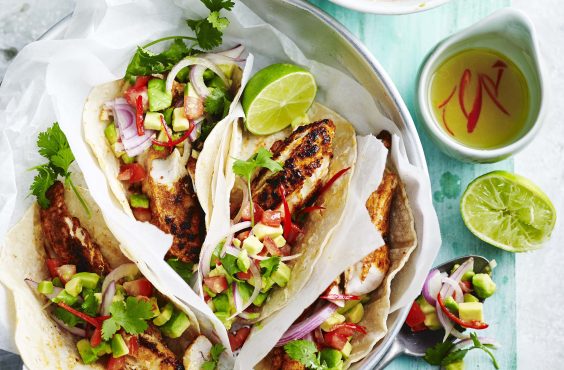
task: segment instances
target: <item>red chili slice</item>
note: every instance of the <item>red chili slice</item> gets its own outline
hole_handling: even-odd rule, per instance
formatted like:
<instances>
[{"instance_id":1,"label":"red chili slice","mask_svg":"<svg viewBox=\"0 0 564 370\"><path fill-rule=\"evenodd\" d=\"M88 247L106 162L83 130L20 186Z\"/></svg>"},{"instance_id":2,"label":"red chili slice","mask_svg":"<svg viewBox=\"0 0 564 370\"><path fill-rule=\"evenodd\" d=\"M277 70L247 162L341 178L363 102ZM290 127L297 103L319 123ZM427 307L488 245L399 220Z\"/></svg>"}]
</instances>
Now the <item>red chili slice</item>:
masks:
<instances>
[{"instance_id":1,"label":"red chili slice","mask_svg":"<svg viewBox=\"0 0 564 370\"><path fill-rule=\"evenodd\" d=\"M447 98L441 103L438 106L439 109L442 108L447 105L454 95L456 91L457 86L455 85L453 88L453 89Z\"/></svg>"},{"instance_id":2,"label":"red chili slice","mask_svg":"<svg viewBox=\"0 0 564 370\"><path fill-rule=\"evenodd\" d=\"M442 112L442 120L446 130L453 136L455 136L454 132L449 128L446 118L446 109L443 109Z\"/></svg>"},{"instance_id":3,"label":"red chili slice","mask_svg":"<svg viewBox=\"0 0 564 370\"><path fill-rule=\"evenodd\" d=\"M153 144L160 146L163 146L168 148L172 148L187 139L194 128L196 126L194 126L191 121L189 129L187 130L183 136L175 140L172 140L172 138L167 128L165 123L164 118L161 117L161 122L162 124L168 139L168 142L163 142L153 139L152 140Z\"/></svg>"},{"instance_id":4,"label":"red chili slice","mask_svg":"<svg viewBox=\"0 0 564 370\"><path fill-rule=\"evenodd\" d=\"M437 301L438 301L442 311L446 314L449 319L463 327L473 329L479 330L488 328L489 326L487 323L479 321L469 321L463 320L458 317L449 311L446 307L441 297L440 292L437 297Z\"/></svg>"},{"instance_id":5,"label":"red chili slice","mask_svg":"<svg viewBox=\"0 0 564 370\"><path fill-rule=\"evenodd\" d=\"M95 327L97 327L96 328L100 326L100 322L94 317L90 316L75 309L71 307L63 302L58 302L57 305L62 308L81 319L89 323Z\"/></svg>"},{"instance_id":6,"label":"red chili slice","mask_svg":"<svg viewBox=\"0 0 564 370\"><path fill-rule=\"evenodd\" d=\"M465 69L461 77L460 84L458 100L459 98L459 104L464 115L467 119L469 115L465 107L464 102L464 96L467 85L470 83L471 77L471 72L469 69Z\"/></svg>"},{"instance_id":7,"label":"red chili slice","mask_svg":"<svg viewBox=\"0 0 564 370\"><path fill-rule=\"evenodd\" d=\"M335 294L327 294L329 295L320 296L320 298L328 300L360 300L360 296L355 295Z\"/></svg>"},{"instance_id":8,"label":"red chili slice","mask_svg":"<svg viewBox=\"0 0 564 370\"><path fill-rule=\"evenodd\" d=\"M297 214L310 213L319 210L323 210L326 208L322 206L308 206L310 207L306 207L298 211Z\"/></svg>"},{"instance_id":9,"label":"red chili slice","mask_svg":"<svg viewBox=\"0 0 564 370\"><path fill-rule=\"evenodd\" d=\"M144 126L143 97L139 94L136 99L136 122L137 132L138 136L143 136L144 134Z\"/></svg>"},{"instance_id":10,"label":"red chili slice","mask_svg":"<svg viewBox=\"0 0 564 370\"><path fill-rule=\"evenodd\" d=\"M476 94L474 98L472 109L468 115L467 128L468 133L472 133L476 127L478 122L481 111L482 105L482 80L478 78L478 84L476 88Z\"/></svg>"},{"instance_id":11,"label":"red chili slice","mask_svg":"<svg viewBox=\"0 0 564 370\"><path fill-rule=\"evenodd\" d=\"M101 326L97 326L99 327L96 327L92 336L90 340L90 343L92 347L97 347L102 341L102 330Z\"/></svg>"},{"instance_id":12,"label":"red chili slice","mask_svg":"<svg viewBox=\"0 0 564 370\"><path fill-rule=\"evenodd\" d=\"M268 252L271 256L281 256L281 253L279 249L275 243L269 236L265 236L263 240L264 247L265 247Z\"/></svg>"},{"instance_id":13,"label":"red chili slice","mask_svg":"<svg viewBox=\"0 0 564 370\"><path fill-rule=\"evenodd\" d=\"M347 167L347 168L342 169L339 171L328 180L322 187L319 191L317 195L317 197L319 197L325 192L342 176L348 171L349 171L351 167Z\"/></svg>"},{"instance_id":14,"label":"red chili slice","mask_svg":"<svg viewBox=\"0 0 564 370\"><path fill-rule=\"evenodd\" d=\"M283 229L283 233L286 240L288 240L288 236L289 237L292 230L292 222L290 210L285 195L285 191L284 187L280 184L278 189L280 194L280 196L283 202L284 210Z\"/></svg>"},{"instance_id":15,"label":"red chili slice","mask_svg":"<svg viewBox=\"0 0 564 370\"><path fill-rule=\"evenodd\" d=\"M482 79L482 83L487 93L497 107L504 113L509 116L510 114L503 106L498 100L496 96L497 94L497 87L493 81L490 77L486 75L480 74L480 78ZM490 86L488 86L488 82L494 89L495 93L491 91Z\"/></svg>"}]
</instances>

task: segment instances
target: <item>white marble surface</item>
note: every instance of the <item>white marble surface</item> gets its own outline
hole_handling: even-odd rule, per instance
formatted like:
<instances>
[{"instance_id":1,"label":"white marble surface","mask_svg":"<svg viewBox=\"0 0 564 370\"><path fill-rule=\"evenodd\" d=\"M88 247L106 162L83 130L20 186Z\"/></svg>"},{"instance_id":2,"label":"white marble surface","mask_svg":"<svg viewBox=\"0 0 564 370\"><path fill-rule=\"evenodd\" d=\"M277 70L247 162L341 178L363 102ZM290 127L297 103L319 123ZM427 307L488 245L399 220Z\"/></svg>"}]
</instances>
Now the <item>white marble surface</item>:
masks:
<instances>
[{"instance_id":1,"label":"white marble surface","mask_svg":"<svg viewBox=\"0 0 564 370\"><path fill-rule=\"evenodd\" d=\"M562 317L564 302L564 290L561 285L564 274L564 248L560 245L564 235L562 229L563 223L560 217L552 239L543 250L517 256L517 272L518 288L517 301L518 365L520 369L564 369L561 356L564 352L564 321ZM537 27L551 87L550 104L544 127L539 136L531 145L515 157L515 171L533 180L548 193L560 214L564 214L564 118L564 44L564 8L561 0L513 0L513 6L526 12ZM42 34L54 23L72 10L75 0L0 0L0 79L15 53ZM8 364L0 353L0 369L10 369ZM488 1L484 0L467 0L472 1Z\"/></svg>"}]
</instances>

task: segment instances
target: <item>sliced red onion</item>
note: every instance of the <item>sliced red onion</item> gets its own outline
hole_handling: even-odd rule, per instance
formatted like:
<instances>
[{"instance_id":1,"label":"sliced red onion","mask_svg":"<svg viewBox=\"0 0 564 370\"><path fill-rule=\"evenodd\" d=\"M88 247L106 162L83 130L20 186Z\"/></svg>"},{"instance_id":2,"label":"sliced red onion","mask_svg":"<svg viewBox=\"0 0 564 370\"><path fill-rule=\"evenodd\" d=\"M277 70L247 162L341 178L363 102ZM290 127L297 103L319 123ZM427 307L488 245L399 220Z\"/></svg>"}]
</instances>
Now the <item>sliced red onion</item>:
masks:
<instances>
[{"instance_id":1,"label":"sliced red onion","mask_svg":"<svg viewBox=\"0 0 564 370\"><path fill-rule=\"evenodd\" d=\"M106 290L112 282L116 282L125 277L134 277L139 274L139 270L137 266L133 263L127 263L119 266L115 269L110 272L106 277L103 282L101 291L104 296Z\"/></svg>"},{"instance_id":2,"label":"sliced red onion","mask_svg":"<svg viewBox=\"0 0 564 370\"><path fill-rule=\"evenodd\" d=\"M205 84L203 76L206 69L205 67L200 65L195 65L190 71L190 76L189 74L190 82L194 88L194 89L198 96L205 99L209 94L209 89Z\"/></svg>"},{"instance_id":3,"label":"sliced red onion","mask_svg":"<svg viewBox=\"0 0 564 370\"><path fill-rule=\"evenodd\" d=\"M234 300L234 303L236 311L239 311L241 308L243 304L241 295L236 282L233 282L232 285L232 292Z\"/></svg>"},{"instance_id":4,"label":"sliced red onion","mask_svg":"<svg viewBox=\"0 0 564 370\"><path fill-rule=\"evenodd\" d=\"M231 255L235 257L238 257L241 251L241 250L235 247L232 246L228 246L224 248L225 253Z\"/></svg>"},{"instance_id":5,"label":"sliced red onion","mask_svg":"<svg viewBox=\"0 0 564 370\"><path fill-rule=\"evenodd\" d=\"M63 329L69 332L74 335L81 337L86 337L86 331L83 329L75 327L72 327L63 322L53 315L50 315L53 321L54 321Z\"/></svg>"},{"instance_id":6,"label":"sliced red onion","mask_svg":"<svg viewBox=\"0 0 564 370\"><path fill-rule=\"evenodd\" d=\"M282 256L280 257L280 261L288 261L293 260L299 258L302 254L303 253L299 253L297 254L286 256ZM249 257L261 261L271 258L270 256L266 256L254 255Z\"/></svg>"},{"instance_id":7,"label":"sliced red onion","mask_svg":"<svg viewBox=\"0 0 564 370\"><path fill-rule=\"evenodd\" d=\"M454 289L455 297L455 301L459 303L463 301L463 294L462 290L459 285L459 282L456 281L449 277L442 277L441 282L449 285Z\"/></svg>"},{"instance_id":8,"label":"sliced red onion","mask_svg":"<svg viewBox=\"0 0 564 370\"><path fill-rule=\"evenodd\" d=\"M191 124L195 126L194 127L191 132L189 136L190 141L194 142L195 141L197 140L201 133L201 126L204 119L204 117L200 117L192 122Z\"/></svg>"},{"instance_id":9,"label":"sliced red onion","mask_svg":"<svg viewBox=\"0 0 564 370\"><path fill-rule=\"evenodd\" d=\"M469 334L465 334L461 332L454 328L453 327L450 334L456 338L461 340L465 340L469 338L470 338L470 336Z\"/></svg>"},{"instance_id":10,"label":"sliced red onion","mask_svg":"<svg viewBox=\"0 0 564 370\"><path fill-rule=\"evenodd\" d=\"M109 310L116 292L116 285L115 281L112 280L105 291L104 292L101 305L100 308L100 312L102 316L104 316L109 315L110 311Z\"/></svg>"},{"instance_id":11,"label":"sliced red onion","mask_svg":"<svg viewBox=\"0 0 564 370\"><path fill-rule=\"evenodd\" d=\"M255 264L251 262L250 266L250 270L252 274L253 278L254 290L247 302L242 302L242 304L236 311L229 319L231 319L237 316L249 307L254 301L258 296L262 288L262 278L259 270Z\"/></svg>"},{"instance_id":12,"label":"sliced red onion","mask_svg":"<svg viewBox=\"0 0 564 370\"><path fill-rule=\"evenodd\" d=\"M117 125L121 140L121 141L128 156L133 157L142 153L153 144L151 140L155 137L155 130L146 130L142 136L138 136L135 120L135 110L129 105L125 99L121 98L116 98L113 107L114 115L114 119Z\"/></svg>"},{"instance_id":13,"label":"sliced red onion","mask_svg":"<svg viewBox=\"0 0 564 370\"><path fill-rule=\"evenodd\" d=\"M219 54L215 53L209 53L202 55L202 56L216 64L221 65L236 64L241 63L246 61L246 59L242 58L233 58Z\"/></svg>"},{"instance_id":14,"label":"sliced red onion","mask_svg":"<svg viewBox=\"0 0 564 370\"><path fill-rule=\"evenodd\" d=\"M434 306L436 303L436 298L441 288L440 271L435 269L428 274L423 286L422 293L425 299L429 304Z\"/></svg>"},{"instance_id":15,"label":"sliced red onion","mask_svg":"<svg viewBox=\"0 0 564 370\"><path fill-rule=\"evenodd\" d=\"M244 182L241 177L237 177L236 184L239 189L241 189L242 193L243 193L243 197L240 208L233 220L234 223L238 223L241 219L243 212L244 208L250 206L248 205L249 201L249 193L247 185Z\"/></svg>"},{"instance_id":16,"label":"sliced red onion","mask_svg":"<svg viewBox=\"0 0 564 370\"><path fill-rule=\"evenodd\" d=\"M486 337L478 337L478 339L482 344L487 345L493 346L493 348L500 348L501 346L499 342L492 338ZM471 338L469 338L456 342L454 347L452 348L451 352L454 351L461 349L473 344L473 342Z\"/></svg>"},{"instance_id":17,"label":"sliced red onion","mask_svg":"<svg viewBox=\"0 0 564 370\"><path fill-rule=\"evenodd\" d=\"M221 69L214 63L209 60L202 57L198 57L188 56L176 64L172 69L168 75L166 81L166 87L167 91L172 91L173 82L175 78L179 71L186 67L193 66L191 65L201 66L205 69L210 69L222 79L226 86L229 86L229 82L227 78ZM196 88L195 84L199 84L200 80L196 81L192 79L192 71L194 68L190 72L191 74L190 81L195 88ZM201 82L203 83L203 71L202 74L202 78ZM202 97L206 97L205 96L198 94Z\"/></svg>"},{"instance_id":18,"label":"sliced red onion","mask_svg":"<svg viewBox=\"0 0 564 370\"><path fill-rule=\"evenodd\" d=\"M214 53L214 54L221 55L231 58L239 58L245 50L245 49L244 45L240 44L239 44L234 47L230 49L225 50Z\"/></svg>"},{"instance_id":19,"label":"sliced red onion","mask_svg":"<svg viewBox=\"0 0 564 370\"><path fill-rule=\"evenodd\" d=\"M453 274L451 274L450 279L454 280L458 284L465 273L469 271L473 270L474 265L474 261L472 257L471 257L459 266ZM456 289L449 284L443 284L443 285L440 291L441 296L443 300L451 296Z\"/></svg>"},{"instance_id":20,"label":"sliced red onion","mask_svg":"<svg viewBox=\"0 0 564 370\"><path fill-rule=\"evenodd\" d=\"M454 327L454 325L452 322L446 315L442 310L438 301L437 299L435 306L437 316L440 323L443 327L445 331L445 334L443 338L443 341L445 341L451 333Z\"/></svg>"},{"instance_id":21,"label":"sliced red onion","mask_svg":"<svg viewBox=\"0 0 564 370\"><path fill-rule=\"evenodd\" d=\"M36 292L38 292L38 286L39 284L33 280L28 278L24 280L30 288ZM54 287L53 293L49 294L41 294L50 299L52 299L58 296L58 295L63 289L58 287Z\"/></svg>"},{"instance_id":22,"label":"sliced red onion","mask_svg":"<svg viewBox=\"0 0 564 370\"><path fill-rule=\"evenodd\" d=\"M317 310L308 318L298 323L293 324L285 333L276 344L277 347L283 346L289 342L303 337L317 328L329 317L337 310L337 306L331 303L328 303Z\"/></svg>"}]
</instances>

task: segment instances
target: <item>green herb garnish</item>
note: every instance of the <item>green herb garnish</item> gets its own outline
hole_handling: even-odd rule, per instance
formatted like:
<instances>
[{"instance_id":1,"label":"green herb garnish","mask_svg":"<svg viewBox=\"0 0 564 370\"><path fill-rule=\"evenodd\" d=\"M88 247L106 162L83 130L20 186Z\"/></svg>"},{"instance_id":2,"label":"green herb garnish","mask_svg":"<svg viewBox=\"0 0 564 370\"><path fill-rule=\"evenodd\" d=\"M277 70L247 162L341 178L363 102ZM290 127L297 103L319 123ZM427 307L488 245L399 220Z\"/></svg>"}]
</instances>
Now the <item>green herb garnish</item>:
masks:
<instances>
[{"instance_id":1,"label":"green herb garnish","mask_svg":"<svg viewBox=\"0 0 564 370\"><path fill-rule=\"evenodd\" d=\"M268 278L278 269L281 259L281 258L277 256L274 256L267 259L260 261L260 267L264 269L264 271L262 275L263 277Z\"/></svg>"},{"instance_id":2,"label":"green herb garnish","mask_svg":"<svg viewBox=\"0 0 564 370\"><path fill-rule=\"evenodd\" d=\"M307 369L322 370L329 369L325 364L321 364L319 353L316 346L312 341L306 340L295 340L288 343L284 346L284 349L290 358L303 364Z\"/></svg>"},{"instance_id":3,"label":"green herb garnish","mask_svg":"<svg viewBox=\"0 0 564 370\"><path fill-rule=\"evenodd\" d=\"M122 327L128 334L139 334L144 332L148 327L147 320L153 317L152 307L150 302L133 297L129 297L124 301L116 301L111 304L110 309L111 317L104 321L102 328L102 336L103 340L107 341Z\"/></svg>"},{"instance_id":4,"label":"green herb garnish","mask_svg":"<svg viewBox=\"0 0 564 370\"><path fill-rule=\"evenodd\" d=\"M480 342L476 333L471 333L470 336L473 342L473 346L467 348L463 348L452 351L455 345L451 342L441 342L428 349L424 357L425 361L432 365L441 366L445 366L452 363L462 361L468 352L475 349L479 349L487 353L491 359L495 368L499 370L499 365L491 350L491 348L485 345Z\"/></svg>"},{"instance_id":5,"label":"green herb garnish","mask_svg":"<svg viewBox=\"0 0 564 370\"><path fill-rule=\"evenodd\" d=\"M202 364L201 369L204 370L213 370L217 369L217 367L219 360L220 355L222 354L225 349L225 348L222 344L218 343L218 344L213 345L210 352L211 358L207 361Z\"/></svg>"},{"instance_id":6,"label":"green herb garnish","mask_svg":"<svg viewBox=\"0 0 564 370\"><path fill-rule=\"evenodd\" d=\"M126 76L137 76L150 75L159 73L163 73L172 69L172 67L185 57L192 54L192 47L188 47L182 39L196 40L194 38L185 36L171 36L156 40L143 46L138 46L137 50L129 64L126 71ZM174 40L169 47L169 48L160 53L153 53L147 48L153 45L168 40Z\"/></svg>"},{"instance_id":7,"label":"green herb garnish","mask_svg":"<svg viewBox=\"0 0 564 370\"><path fill-rule=\"evenodd\" d=\"M35 195L40 206L45 209L50 206L50 202L46 195L47 190L53 185L59 176L63 177L66 186L70 186L89 216L91 215L90 210L84 199L74 184L71 178L71 173L68 169L75 159L65 135L59 126L58 122L55 122L52 127L38 134L37 145L39 149L39 154L49 160L49 162L29 169L38 171L30 187L30 194Z\"/></svg>"},{"instance_id":8,"label":"green herb garnish","mask_svg":"<svg viewBox=\"0 0 564 370\"><path fill-rule=\"evenodd\" d=\"M186 21L189 27L195 32L198 43L201 48L208 50L221 45L224 29L229 25L229 21L227 18L220 15L220 10L230 10L234 7L234 2L230 0L201 0L202 2L210 12L208 17L200 19L191 19Z\"/></svg>"},{"instance_id":9,"label":"green herb garnish","mask_svg":"<svg viewBox=\"0 0 564 370\"><path fill-rule=\"evenodd\" d=\"M252 226L254 226L254 206L251 191L251 178L257 168L266 168L275 174L283 169L282 165L272 159L273 154L268 150L261 147L256 154L250 157L247 161L237 159L233 164L233 172L239 176L246 180L249 194L251 221Z\"/></svg>"},{"instance_id":10,"label":"green herb garnish","mask_svg":"<svg viewBox=\"0 0 564 370\"><path fill-rule=\"evenodd\" d=\"M172 268L185 282L189 283L193 275L193 263L185 262L181 261L177 258L172 258L165 260Z\"/></svg>"}]
</instances>

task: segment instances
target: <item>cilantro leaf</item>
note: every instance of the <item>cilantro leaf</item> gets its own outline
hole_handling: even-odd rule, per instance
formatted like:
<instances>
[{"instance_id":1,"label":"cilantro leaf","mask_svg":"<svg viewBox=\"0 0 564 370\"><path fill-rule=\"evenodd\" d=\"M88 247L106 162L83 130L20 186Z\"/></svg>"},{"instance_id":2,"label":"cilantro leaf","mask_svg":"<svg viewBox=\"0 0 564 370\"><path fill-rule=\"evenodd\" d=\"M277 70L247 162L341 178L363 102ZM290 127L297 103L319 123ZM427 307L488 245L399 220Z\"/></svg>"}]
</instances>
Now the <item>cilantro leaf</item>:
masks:
<instances>
[{"instance_id":1,"label":"cilantro leaf","mask_svg":"<svg viewBox=\"0 0 564 370\"><path fill-rule=\"evenodd\" d=\"M444 342L438 342L435 346L428 348L423 359L431 365L439 366L443 360L451 350L454 346L453 342L448 341Z\"/></svg>"},{"instance_id":2,"label":"cilantro leaf","mask_svg":"<svg viewBox=\"0 0 564 370\"><path fill-rule=\"evenodd\" d=\"M67 176L69 167L75 159L70 147L63 147L54 155L50 157L50 161L54 168L57 173L62 176Z\"/></svg>"},{"instance_id":3,"label":"cilantro leaf","mask_svg":"<svg viewBox=\"0 0 564 370\"><path fill-rule=\"evenodd\" d=\"M283 168L281 164L271 159L273 155L273 153L266 149L262 147L257 151L255 162L258 167L266 168L275 173L281 171Z\"/></svg>"},{"instance_id":4,"label":"cilantro leaf","mask_svg":"<svg viewBox=\"0 0 564 370\"><path fill-rule=\"evenodd\" d=\"M201 0L204 5L211 11L209 12L217 12L223 9L227 10L231 10L234 6L234 2L230 0Z\"/></svg>"},{"instance_id":5,"label":"cilantro leaf","mask_svg":"<svg viewBox=\"0 0 564 370\"><path fill-rule=\"evenodd\" d=\"M284 349L290 358L303 364L306 368L311 369L320 369L322 368L316 355L317 351L317 347L312 341L306 340L295 340L288 343L284 346Z\"/></svg>"},{"instance_id":6,"label":"cilantro leaf","mask_svg":"<svg viewBox=\"0 0 564 370\"><path fill-rule=\"evenodd\" d=\"M229 25L229 21L226 17L221 17L219 11L212 11L208 17L206 19L215 29L221 32Z\"/></svg>"},{"instance_id":7,"label":"cilantro leaf","mask_svg":"<svg viewBox=\"0 0 564 370\"><path fill-rule=\"evenodd\" d=\"M235 274L239 272L240 270L237 264L237 257L234 256L227 253L226 253L224 257L220 258L221 264L228 274L233 278L235 278Z\"/></svg>"},{"instance_id":8,"label":"cilantro leaf","mask_svg":"<svg viewBox=\"0 0 564 370\"><path fill-rule=\"evenodd\" d=\"M205 19L195 20L187 20L188 26L195 32L198 43L200 47L206 50L212 49L222 44L222 32L218 29L206 18Z\"/></svg>"},{"instance_id":9,"label":"cilantro leaf","mask_svg":"<svg viewBox=\"0 0 564 370\"><path fill-rule=\"evenodd\" d=\"M189 283L192 277L193 273L193 265L194 264L181 261L177 258L170 258L165 261L172 267L172 269L178 274L179 274L182 279L188 283Z\"/></svg>"},{"instance_id":10,"label":"cilantro leaf","mask_svg":"<svg viewBox=\"0 0 564 370\"><path fill-rule=\"evenodd\" d=\"M229 101L226 96L225 92L220 89L215 88L211 88L209 93L204 102L205 110L208 113L215 116L223 116L225 109L225 105L229 105Z\"/></svg>"},{"instance_id":11,"label":"cilantro leaf","mask_svg":"<svg viewBox=\"0 0 564 370\"><path fill-rule=\"evenodd\" d=\"M215 370L217 366L217 363L211 360L208 360L203 363L200 368L202 370Z\"/></svg>"},{"instance_id":12,"label":"cilantro leaf","mask_svg":"<svg viewBox=\"0 0 564 370\"><path fill-rule=\"evenodd\" d=\"M457 362L462 361L468 352L476 349L480 349L489 355L495 368L499 370L499 365L495 357L489 348L481 343L475 333L470 334L473 344L471 347L457 349L453 351L455 344L451 342L441 342L430 348L426 351L424 358L425 361L432 365L443 366Z\"/></svg>"},{"instance_id":13,"label":"cilantro leaf","mask_svg":"<svg viewBox=\"0 0 564 370\"><path fill-rule=\"evenodd\" d=\"M281 259L281 258L277 256L274 256L267 259L260 261L260 267L266 270L264 272L262 275L263 277L268 278L278 269Z\"/></svg>"},{"instance_id":14,"label":"cilantro leaf","mask_svg":"<svg viewBox=\"0 0 564 370\"><path fill-rule=\"evenodd\" d=\"M172 67L182 59L192 53L192 51L179 36L171 44L168 49L160 53L154 53L147 49L147 46L144 47L138 46L137 50L129 64L126 71L126 75L131 76L149 75L159 73L163 73L172 69ZM159 42L160 40L155 41Z\"/></svg>"},{"instance_id":15,"label":"cilantro leaf","mask_svg":"<svg viewBox=\"0 0 564 370\"><path fill-rule=\"evenodd\" d=\"M109 340L121 326L128 334L139 334L143 332L147 329L148 325L146 321L153 316L151 304L147 301L133 297L129 297L124 301L118 301L111 303L110 310L111 317L104 321L102 328L102 336L104 340Z\"/></svg>"},{"instance_id":16,"label":"cilantro leaf","mask_svg":"<svg viewBox=\"0 0 564 370\"><path fill-rule=\"evenodd\" d=\"M440 364L442 366L446 366L446 365L462 361L470 349L460 349L449 353L448 355L444 357Z\"/></svg>"},{"instance_id":17,"label":"cilantro leaf","mask_svg":"<svg viewBox=\"0 0 564 370\"><path fill-rule=\"evenodd\" d=\"M107 341L111 339L116 332L120 329L120 325L117 322L113 317L111 317L103 322L102 329L102 337L104 341Z\"/></svg>"},{"instance_id":18,"label":"cilantro leaf","mask_svg":"<svg viewBox=\"0 0 564 370\"><path fill-rule=\"evenodd\" d=\"M41 207L45 209L49 207L50 202L46 195L47 190L55 183L57 176L48 164L43 165L32 168L38 171L30 187L30 194L36 196L38 202Z\"/></svg>"},{"instance_id":19,"label":"cilantro leaf","mask_svg":"<svg viewBox=\"0 0 564 370\"><path fill-rule=\"evenodd\" d=\"M219 361L219 358L221 354L225 349L225 348L222 344L218 343L218 344L213 345L210 352L211 358L207 361L202 364L201 369L204 370L215 370Z\"/></svg>"},{"instance_id":20,"label":"cilantro leaf","mask_svg":"<svg viewBox=\"0 0 564 370\"><path fill-rule=\"evenodd\" d=\"M48 128L46 131L39 133L38 138L36 144L39 148L39 154L46 158L50 159L58 153L61 149L65 148L69 148L69 145L65 135L60 128L58 122L55 122L52 127Z\"/></svg>"},{"instance_id":21,"label":"cilantro leaf","mask_svg":"<svg viewBox=\"0 0 564 370\"><path fill-rule=\"evenodd\" d=\"M83 294L84 300L81 305L82 312L83 312L91 316L97 316L99 307L100 305L97 298L96 297L94 291L90 289L83 288Z\"/></svg>"}]
</instances>

